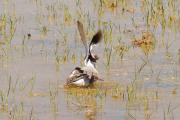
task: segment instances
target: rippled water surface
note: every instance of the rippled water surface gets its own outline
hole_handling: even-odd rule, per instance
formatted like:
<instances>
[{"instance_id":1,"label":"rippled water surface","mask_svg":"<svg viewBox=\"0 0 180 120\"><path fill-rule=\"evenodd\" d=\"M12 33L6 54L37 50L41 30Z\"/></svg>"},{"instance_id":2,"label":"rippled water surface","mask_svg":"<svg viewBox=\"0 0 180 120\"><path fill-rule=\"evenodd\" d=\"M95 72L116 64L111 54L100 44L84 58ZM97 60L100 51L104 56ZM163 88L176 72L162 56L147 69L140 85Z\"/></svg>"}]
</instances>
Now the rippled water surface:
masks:
<instances>
[{"instance_id":1,"label":"rippled water surface","mask_svg":"<svg viewBox=\"0 0 180 120\"><path fill-rule=\"evenodd\" d=\"M180 112L180 20L180 0L82 0L0 0L0 97L0 119L5 120L25 120L29 119L38 120L96 120L137 120L178 120L180 117L178 113ZM83 66L83 59L85 54L84 47L80 39L76 24L77 20L83 23L87 41L89 43L95 33L101 28L103 35L103 39L95 49L94 51L100 58L97 63L97 68L100 76L104 81L96 83L93 87L87 88L68 88L64 87L67 77L73 68L77 66Z\"/></svg>"}]
</instances>

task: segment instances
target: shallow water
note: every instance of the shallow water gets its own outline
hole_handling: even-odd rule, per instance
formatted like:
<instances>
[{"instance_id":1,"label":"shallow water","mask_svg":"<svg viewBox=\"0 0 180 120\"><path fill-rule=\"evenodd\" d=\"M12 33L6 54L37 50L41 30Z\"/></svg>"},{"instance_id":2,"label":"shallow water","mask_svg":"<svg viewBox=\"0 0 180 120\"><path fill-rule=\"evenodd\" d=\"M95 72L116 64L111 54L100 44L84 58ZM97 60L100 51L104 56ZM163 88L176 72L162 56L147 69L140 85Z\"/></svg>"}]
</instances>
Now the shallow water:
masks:
<instances>
[{"instance_id":1,"label":"shallow water","mask_svg":"<svg viewBox=\"0 0 180 120\"><path fill-rule=\"evenodd\" d=\"M107 120L111 119L116 120L135 119L139 120L160 119L171 119L178 120L179 116L180 94L180 64L178 60L178 52L180 41L179 29L176 23L180 21L179 10L180 2L175 0L174 13L168 12L172 9L167 5L171 3L162 0L164 7L167 21L164 32L160 23L154 28L152 24L148 28L146 18L147 12L143 10L143 1L135 0L128 0L123 4L123 0L119 0L116 8L110 7L112 2L103 3L104 5L100 8L100 2L95 0L91 1L85 1L81 0L77 1L67 0L0 0L0 14L17 18L16 31L14 36L11 42L11 46L1 45L0 71L1 105L0 119L7 119L11 117L21 119L29 119L46 120L53 119L78 120L82 119L89 120ZM97 83L93 88L64 88L65 81L68 75L75 66L82 66L84 54L84 47L80 40L79 34L77 30L76 23L78 19L83 22L88 42L98 29L102 29L104 33L103 41L99 44L95 50L100 57L97 63L97 67L100 76L105 81ZM141 38L143 32L152 32L156 40L155 47L147 57L140 48L131 46L133 38ZM129 47L128 51L124 53L122 60L115 51L115 47L120 43ZM112 53L110 66L106 67L107 59L105 49L110 50L112 45ZM169 27L168 22L168 18L171 14L176 17L174 27ZM110 28L112 28L112 33L109 35ZM0 40L3 39L2 34L0 34ZM9 95L7 92L10 84ZM108 40L106 45L105 36ZM28 39L28 34L32 36ZM154 0L147 0L151 2ZM143 66L146 61L147 63Z\"/></svg>"}]
</instances>

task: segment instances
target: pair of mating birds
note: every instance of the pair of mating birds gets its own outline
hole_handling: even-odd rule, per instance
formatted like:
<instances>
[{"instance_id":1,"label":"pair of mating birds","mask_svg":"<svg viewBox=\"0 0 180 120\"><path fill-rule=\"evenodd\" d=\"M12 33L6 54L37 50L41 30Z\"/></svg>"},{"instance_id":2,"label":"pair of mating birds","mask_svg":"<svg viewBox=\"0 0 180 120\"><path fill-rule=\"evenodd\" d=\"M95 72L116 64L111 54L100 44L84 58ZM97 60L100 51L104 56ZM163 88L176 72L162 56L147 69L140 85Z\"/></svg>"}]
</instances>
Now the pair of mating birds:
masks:
<instances>
[{"instance_id":1,"label":"pair of mating birds","mask_svg":"<svg viewBox=\"0 0 180 120\"><path fill-rule=\"evenodd\" d=\"M77 25L81 39L85 48L86 54L84 60L84 67L77 67L72 71L67 79L66 85L71 85L75 86L86 87L93 84L94 82L98 80L102 81L103 80L98 77L98 73L96 69L96 63L98 59L98 57L97 55L92 53L92 50L95 45L101 41L102 37L102 32L99 30L93 37L89 45L89 47L87 44L83 27L83 24L79 21L77 21Z\"/></svg>"}]
</instances>

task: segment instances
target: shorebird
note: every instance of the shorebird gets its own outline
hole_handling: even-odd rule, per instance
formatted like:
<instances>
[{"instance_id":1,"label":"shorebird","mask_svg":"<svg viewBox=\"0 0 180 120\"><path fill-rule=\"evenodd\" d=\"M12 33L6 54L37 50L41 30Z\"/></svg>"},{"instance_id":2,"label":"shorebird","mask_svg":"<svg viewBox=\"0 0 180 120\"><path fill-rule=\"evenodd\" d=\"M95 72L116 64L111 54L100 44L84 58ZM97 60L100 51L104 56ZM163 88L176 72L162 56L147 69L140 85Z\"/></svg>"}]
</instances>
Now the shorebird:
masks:
<instances>
[{"instance_id":1,"label":"shorebird","mask_svg":"<svg viewBox=\"0 0 180 120\"><path fill-rule=\"evenodd\" d=\"M99 30L93 37L89 45L89 47L87 44L83 27L83 24L79 21L77 21L77 25L80 36L82 41L85 48L86 56L85 54L84 63L84 67L76 67L71 73L67 79L66 85L73 85L77 86L84 87L88 86L92 84L96 81L99 80L103 80L98 77L98 72L96 68L96 63L99 58L97 55L92 53L92 50L95 45L101 41L102 36L102 32Z\"/></svg>"}]
</instances>

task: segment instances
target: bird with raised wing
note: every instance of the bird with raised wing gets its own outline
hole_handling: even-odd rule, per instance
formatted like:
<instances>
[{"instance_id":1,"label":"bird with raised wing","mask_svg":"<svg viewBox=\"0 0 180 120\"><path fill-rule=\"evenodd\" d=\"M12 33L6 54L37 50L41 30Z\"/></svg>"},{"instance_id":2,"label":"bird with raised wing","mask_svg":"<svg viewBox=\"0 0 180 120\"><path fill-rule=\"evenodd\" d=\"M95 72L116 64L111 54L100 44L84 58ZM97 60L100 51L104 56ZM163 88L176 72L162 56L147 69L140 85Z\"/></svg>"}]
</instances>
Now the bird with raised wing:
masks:
<instances>
[{"instance_id":1,"label":"bird with raised wing","mask_svg":"<svg viewBox=\"0 0 180 120\"><path fill-rule=\"evenodd\" d=\"M99 80L103 80L98 77L98 72L96 68L96 63L98 59L98 57L97 55L92 53L92 51L93 47L99 43L101 41L102 37L102 32L99 30L93 37L89 45L89 47L87 44L83 27L83 24L79 21L77 21L77 25L80 36L82 41L85 48L85 52L86 52L84 60L84 67L80 68L81 67L77 67L72 71L67 79L66 85L72 85L84 87L88 86L92 84L96 81Z\"/></svg>"}]
</instances>

